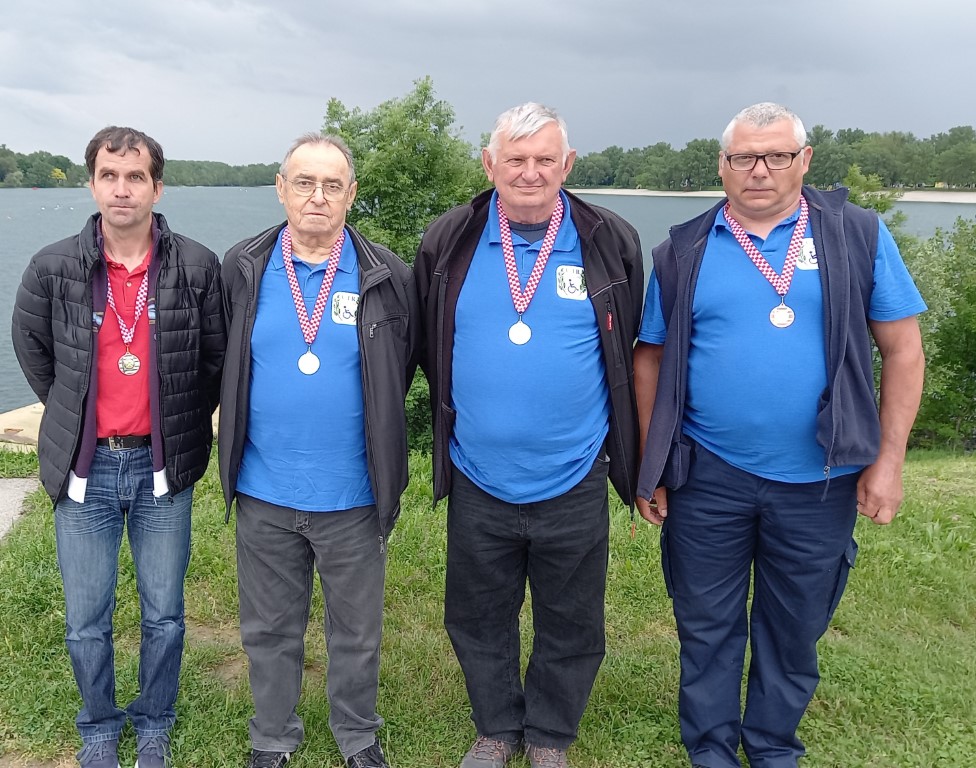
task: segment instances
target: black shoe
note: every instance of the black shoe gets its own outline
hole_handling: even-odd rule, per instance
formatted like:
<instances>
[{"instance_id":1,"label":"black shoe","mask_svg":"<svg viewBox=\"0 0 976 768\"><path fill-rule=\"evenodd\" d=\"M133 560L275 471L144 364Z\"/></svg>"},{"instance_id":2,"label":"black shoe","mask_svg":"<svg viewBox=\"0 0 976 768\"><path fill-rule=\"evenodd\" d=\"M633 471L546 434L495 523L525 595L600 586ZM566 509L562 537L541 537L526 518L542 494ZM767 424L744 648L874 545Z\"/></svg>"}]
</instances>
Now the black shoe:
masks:
<instances>
[{"instance_id":1,"label":"black shoe","mask_svg":"<svg viewBox=\"0 0 976 768\"><path fill-rule=\"evenodd\" d=\"M285 752L276 752L270 751L252 750L251 756L246 768L282 768L290 758L291 753Z\"/></svg>"},{"instance_id":2,"label":"black shoe","mask_svg":"<svg viewBox=\"0 0 976 768\"><path fill-rule=\"evenodd\" d=\"M347 768L389 768L380 745L378 741L374 741L372 745L360 751L349 757L346 761Z\"/></svg>"}]
</instances>

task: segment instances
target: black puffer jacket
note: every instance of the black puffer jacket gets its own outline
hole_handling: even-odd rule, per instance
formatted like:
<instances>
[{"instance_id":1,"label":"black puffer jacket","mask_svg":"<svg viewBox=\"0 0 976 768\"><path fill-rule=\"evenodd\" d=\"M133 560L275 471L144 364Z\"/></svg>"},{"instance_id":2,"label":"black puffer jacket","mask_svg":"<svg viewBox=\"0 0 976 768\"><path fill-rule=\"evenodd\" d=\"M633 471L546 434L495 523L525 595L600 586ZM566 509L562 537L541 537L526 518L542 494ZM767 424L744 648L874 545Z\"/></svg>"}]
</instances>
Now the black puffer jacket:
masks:
<instances>
[{"instance_id":1,"label":"black puffer jacket","mask_svg":"<svg viewBox=\"0 0 976 768\"><path fill-rule=\"evenodd\" d=\"M32 389L45 406L39 434L40 481L55 503L66 493L68 475L78 458L96 341L93 331L93 278L104 275L104 262L97 245L97 213L79 234L43 248L30 261L17 292L12 323L12 342L19 362ZM194 484L206 471L213 438L211 416L217 404L225 343L219 263L214 253L197 242L172 232L161 215L154 214L158 238L154 259L160 264L156 286L155 356L158 364L159 405L152 422L160 424L167 482L174 494Z\"/></svg>"}]
</instances>

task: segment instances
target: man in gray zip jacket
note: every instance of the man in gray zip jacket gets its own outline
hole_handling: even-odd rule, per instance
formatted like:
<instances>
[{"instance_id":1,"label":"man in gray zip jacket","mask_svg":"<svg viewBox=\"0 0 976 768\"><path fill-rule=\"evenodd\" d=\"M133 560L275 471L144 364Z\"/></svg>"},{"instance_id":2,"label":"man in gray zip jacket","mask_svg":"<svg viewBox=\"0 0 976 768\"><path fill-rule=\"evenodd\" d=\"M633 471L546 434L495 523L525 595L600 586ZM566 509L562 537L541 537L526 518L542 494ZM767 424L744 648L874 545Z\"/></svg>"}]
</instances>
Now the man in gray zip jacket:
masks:
<instances>
[{"instance_id":1,"label":"man in gray zip jacket","mask_svg":"<svg viewBox=\"0 0 976 768\"><path fill-rule=\"evenodd\" d=\"M314 567L318 568L325 600L330 726L349 768L387 768L376 734L383 721L376 711L387 538L399 513L399 498L408 481L405 398L412 376L419 323L412 271L389 250L368 241L344 221L357 192L353 158L339 137L305 134L291 146L275 182L288 221L231 248L223 260L228 337L218 441L220 473L228 511L237 498L237 542L241 637L247 655L255 713L250 722L251 768L281 768L305 737L297 710Z\"/></svg>"}]
</instances>

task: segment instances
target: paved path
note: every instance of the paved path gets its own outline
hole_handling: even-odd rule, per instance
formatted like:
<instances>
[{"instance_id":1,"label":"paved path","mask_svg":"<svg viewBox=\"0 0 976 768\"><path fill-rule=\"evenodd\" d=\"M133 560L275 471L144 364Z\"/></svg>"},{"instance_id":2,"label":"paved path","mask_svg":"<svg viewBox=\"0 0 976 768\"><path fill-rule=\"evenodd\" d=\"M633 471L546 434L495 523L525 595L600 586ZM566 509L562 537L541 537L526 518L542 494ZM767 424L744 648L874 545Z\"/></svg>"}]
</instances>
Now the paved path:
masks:
<instances>
[{"instance_id":1,"label":"paved path","mask_svg":"<svg viewBox=\"0 0 976 768\"><path fill-rule=\"evenodd\" d=\"M13 479L0 478L0 537L4 536L13 525L23 510L25 497L37 489L39 484L35 478Z\"/></svg>"},{"instance_id":2,"label":"paved path","mask_svg":"<svg viewBox=\"0 0 976 768\"><path fill-rule=\"evenodd\" d=\"M25 446L36 447L38 433L43 408L38 402L18 409L0 414L0 442L10 443L10 446L0 446L0 450L16 450ZM39 484L36 478L12 479L0 478L0 538L8 532L22 512L25 497L38 488Z\"/></svg>"}]
</instances>

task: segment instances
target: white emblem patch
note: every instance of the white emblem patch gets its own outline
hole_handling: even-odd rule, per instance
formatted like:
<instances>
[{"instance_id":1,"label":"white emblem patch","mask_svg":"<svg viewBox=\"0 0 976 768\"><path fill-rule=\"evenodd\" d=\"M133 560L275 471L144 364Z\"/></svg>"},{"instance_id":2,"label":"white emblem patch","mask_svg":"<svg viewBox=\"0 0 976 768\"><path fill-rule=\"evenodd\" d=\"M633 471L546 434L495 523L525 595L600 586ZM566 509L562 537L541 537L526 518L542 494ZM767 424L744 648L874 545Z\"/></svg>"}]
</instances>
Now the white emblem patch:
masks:
<instances>
[{"instance_id":1,"label":"white emblem patch","mask_svg":"<svg viewBox=\"0 0 976 768\"><path fill-rule=\"evenodd\" d=\"M331 314L333 322L338 324L355 325L356 321L359 301L360 297L359 294L344 292L337 292L332 295L331 302Z\"/></svg>"},{"instance_id":2,"label":"white emblem patch","mask_svg":"<svg viewBox=\"0 0 976 768\"><path fill-rule=\"evenodd\" d=\"M586 282L583 268L578 266L562 265L556 269L556 281L557 295L562 298L576 300L585 300L587 296Z\"/></svg>"},{"instance_id":3,"label":"white emblem patch","mask_svg":"<svg viewBox=\"0 0 976 768\"><path fill-rule=\"evenodd\" d=\"M818 260L815 246L812 238L803 238L801 252L797 259L796 268L802 270L818 270Z\"/></svg>"}]
</instances>

